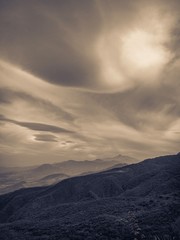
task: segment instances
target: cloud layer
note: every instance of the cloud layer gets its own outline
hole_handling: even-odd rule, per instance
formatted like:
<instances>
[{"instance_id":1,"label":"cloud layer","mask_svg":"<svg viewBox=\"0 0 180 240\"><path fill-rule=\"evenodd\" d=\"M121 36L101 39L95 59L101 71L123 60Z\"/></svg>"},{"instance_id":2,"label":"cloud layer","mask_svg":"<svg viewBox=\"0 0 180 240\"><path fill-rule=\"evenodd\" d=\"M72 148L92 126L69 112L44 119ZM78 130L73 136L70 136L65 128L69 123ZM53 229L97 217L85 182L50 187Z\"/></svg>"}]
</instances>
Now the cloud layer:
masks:
<instances>
[{"instance_id":1,"label":"cloud layer","mask_svg":"<svg viewBox=\"0 0 180 240\"><path fill-rule=\"evenodd\" d=\"M132 87L138 82L152 81L152 79L159 81L166 65L173 60L176 54L172 48L177 42L177 34L174 29L178 24L177 9L179 5L177 0L170 3L166 1L151 1L151 4L146 1L137 1L137 3L120 1L118 2L114 0L110 3L106 1L80 1L75 4L71 1L51 2L41 0L35 3L26 1L14 0L16 1L1 1L1 17L0 26L1 30L0 45L1 56L4 60L12 63L24 69L30 73L50 83L63 86L79 88L97 92L114 92L123 90ZM146 80L143 78L146 74Z\"/></svg>"},{"instance_id":2,"label":"cloud layer","mask_svg":"<svg viewBox=\"0 0 180 240\"><path fill-rule=\"evenodd\" d=\"M6 116L0 115L0 121L2 121L12 123L17 125L23 127L27 128L31 130L37 131L57 133L73 133L72 131L56 126L42 123L32 122L24 122L18 121L11 119L4 117Z\"/></svg>"},{"instance_id":3,"label":"cloud layer","mask_svg":"<svg viewBox=\"0 0 180 240\"><path fill-rule=\"evenodd\" d=\"M144 0L132 1L100 0L86 1L53 1L2 0L0 4L0 76L1 80L0 93L0 117L1 139L0 146L2 154L1 165L30 165L37 162L60 161L68 159L89 159L110 156L120 153L141 159L151 156L179 152L180 133L180 99L179 95L180 81L179 13L180 5L179 0L155 0L148 2Z\"/></svg>"}]
</instances>

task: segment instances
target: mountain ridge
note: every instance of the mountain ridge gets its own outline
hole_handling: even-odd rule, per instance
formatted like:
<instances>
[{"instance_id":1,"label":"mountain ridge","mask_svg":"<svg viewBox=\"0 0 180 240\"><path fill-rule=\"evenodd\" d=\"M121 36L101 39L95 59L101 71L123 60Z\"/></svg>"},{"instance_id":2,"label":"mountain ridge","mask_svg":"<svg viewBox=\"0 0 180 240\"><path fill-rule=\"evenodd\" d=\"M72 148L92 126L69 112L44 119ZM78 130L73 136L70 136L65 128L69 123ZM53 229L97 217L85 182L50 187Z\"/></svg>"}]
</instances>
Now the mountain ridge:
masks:
<instances>
[{"instance_id":1,"label":"mountain ridge","mask_svg":"<svg viewBox=\"0 0 180 240\"><path fill-rule=\"evenodd\" d=\"M78 175L85 175L86 173L102 171L109 168L114 166L114 165L118 164L122 166L126 165L125 158L128 162L131 158L127 156L123 156L117 158L115 157L109 160L98 159L94 160L86 160L82 161L72 160L56 163L49 163L42 164L38 166L23 168L25 167L19 168L15 168L5 169L4 172L0 170L0 184L1 182L0 190L0 194L6 193L15 190L19 189L21 187L20 183L24 181L24 187L43 186L49 185L54 183L54 184L66 178ZM47 181L48 176L54 175L54 180L51 176L51 180ZM57 176L56 176L53 174L59 174L59 180ZM47 177L45 181L43 183L43 178Z\"/></svg>"},{"instance_id":2,"label":"mountain ridge","mask_svg":"<svg viewBox=\"0 0 180 240\"><path fill-rule=\"evenodd\" d=\"M99 234L100 223L108 226L106 227L101 226L102 236L98 236L97 239L104 239L107 233L106 228L111 226L112 230L111 234L124 234L122 238L110 238L113 239L134 239L132 234L128 232L129 224L131 224L132 218L135 218L147 239L155 239L150 237L151 233L159 236L163 234L163 236L167 235L177 239L178 233L176 227L180 214L180 187L180 154L174 155L163 156L151 159L147 159L139 163L125 166L83 176L77 176L63 180L55 185L47 187L27 189L22 189L15 192L0 196L0 208L1 230L5 233L10 230L15 232L18 237L20 233L13 229L21 223L24 229L19 232L27 233L33 240L33 236L29 232L29 228L40 229L41 234L45 232L49 236L53 233L55 238L66 239L84 239L89 236L89 239L96 239L94 234ZM97 230L93 233L90 229L92 227ZM54 228L54 233L49 229ZM83 235L86 228L87 233ZM61 228L61 233L57 230ZM124 221L128 221L125 225ZM97 222L94 222L95 218Z\"/></svg>"}]
</instances>

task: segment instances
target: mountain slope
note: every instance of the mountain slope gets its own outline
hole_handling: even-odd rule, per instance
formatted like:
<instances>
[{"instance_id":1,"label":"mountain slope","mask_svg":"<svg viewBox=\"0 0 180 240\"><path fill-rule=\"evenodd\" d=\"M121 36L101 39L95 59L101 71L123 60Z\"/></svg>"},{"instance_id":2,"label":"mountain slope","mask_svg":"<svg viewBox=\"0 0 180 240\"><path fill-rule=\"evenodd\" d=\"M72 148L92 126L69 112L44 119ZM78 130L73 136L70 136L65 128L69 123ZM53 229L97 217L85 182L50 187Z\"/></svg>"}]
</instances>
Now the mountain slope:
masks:
<instances>
[{"instance_id":1,"label":"mountain slope","mask_svg":"<svg viewBox=\"0 0 180 240\"><path fill-rule=\"evenodd\" d=\"M167 156L149 159L139 163L126 166L122 168L117 168L94 174L67 179L53 186L20 190L0 197L0 218L2 223L0 228L7 240L12 238L7 237L10 232L16 235L20 240L21 234L26 233L28 239L36 239L38 233L39 239L106 239L111 233L111 239L134 239L137 233L143 240L143 235L148 239L155 239L154 236L168 236L178 240L178 232L177 227L180 214L180 154ZM29 229L34 229L35 236L31 234ZM44 234L48 237L43 238ZM54 238L50 238L53 234Z\"/></svg>"}]
</instances>

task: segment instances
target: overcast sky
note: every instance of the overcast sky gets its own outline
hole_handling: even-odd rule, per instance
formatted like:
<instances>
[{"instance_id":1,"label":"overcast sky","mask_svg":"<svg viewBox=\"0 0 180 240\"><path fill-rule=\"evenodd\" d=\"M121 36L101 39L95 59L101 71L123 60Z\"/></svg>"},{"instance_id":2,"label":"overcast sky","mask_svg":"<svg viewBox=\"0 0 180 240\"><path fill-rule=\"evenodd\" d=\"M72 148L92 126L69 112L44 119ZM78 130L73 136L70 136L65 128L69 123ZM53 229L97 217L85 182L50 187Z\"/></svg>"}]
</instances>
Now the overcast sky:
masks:
<instances>
[{"instance_id":1,"label":"overcast sky","mask_svg":"<svg viewBox=\"0 0 180 240\"><path fill-rule=\"evenodd\" d=\"M1 166L29 165L50 162L56 162L71 159L92 159L113 156L119 153L140 159L179 152L180 148L180 63L179 55L180 51L180 21L179 17L180 7L180 0L154 0L150 1L142 0L37 0L0 0L0 111L0 131Z\"/></svg>"}]
</instances>

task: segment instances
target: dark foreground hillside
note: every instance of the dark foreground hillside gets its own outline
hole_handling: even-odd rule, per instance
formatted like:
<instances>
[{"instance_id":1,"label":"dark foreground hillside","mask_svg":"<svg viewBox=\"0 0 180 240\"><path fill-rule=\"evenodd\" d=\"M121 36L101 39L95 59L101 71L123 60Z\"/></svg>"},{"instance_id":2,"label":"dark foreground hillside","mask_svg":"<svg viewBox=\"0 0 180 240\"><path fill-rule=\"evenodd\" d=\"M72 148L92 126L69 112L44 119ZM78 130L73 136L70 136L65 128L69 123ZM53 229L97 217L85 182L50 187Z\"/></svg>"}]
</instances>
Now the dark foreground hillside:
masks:
<instances>
[{"instance_id":1,"label":"dark foreground hillside","mask_svg":"<svg viewBox=\"0 0 180 240\"><path fill-rule=\"evenodd\" d=\"M22 189L15 192L0 196L0 239L5 240L47 239L58 240L111 240L163 239L180 239L180 154L165 156L147 160L140 163L126 166L122 168L116 168L108 171L67 179L53 186L49 187Z\"/></svg>"}]
</instances>

